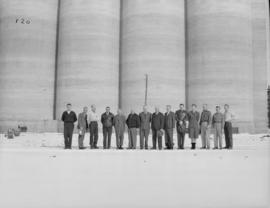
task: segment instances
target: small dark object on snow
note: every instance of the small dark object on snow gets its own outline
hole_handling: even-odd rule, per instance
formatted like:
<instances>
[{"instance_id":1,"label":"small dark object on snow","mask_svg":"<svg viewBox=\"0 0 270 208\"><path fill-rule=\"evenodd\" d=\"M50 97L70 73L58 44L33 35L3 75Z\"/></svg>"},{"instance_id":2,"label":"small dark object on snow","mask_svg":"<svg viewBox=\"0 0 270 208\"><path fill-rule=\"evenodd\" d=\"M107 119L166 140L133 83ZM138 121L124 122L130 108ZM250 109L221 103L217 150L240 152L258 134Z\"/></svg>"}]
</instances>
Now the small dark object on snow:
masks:
<instances>
[{"instance_id":1,"label":"small dark object on snow","mask_svg":"<svg viewBox=\"0 0 270 208\"><path fill-rule=\"evenodd\" d=\"M19 124L18 129L20 129L20 132L27 132L27 126L20 126Z\"/></svg>"}]
</instances>

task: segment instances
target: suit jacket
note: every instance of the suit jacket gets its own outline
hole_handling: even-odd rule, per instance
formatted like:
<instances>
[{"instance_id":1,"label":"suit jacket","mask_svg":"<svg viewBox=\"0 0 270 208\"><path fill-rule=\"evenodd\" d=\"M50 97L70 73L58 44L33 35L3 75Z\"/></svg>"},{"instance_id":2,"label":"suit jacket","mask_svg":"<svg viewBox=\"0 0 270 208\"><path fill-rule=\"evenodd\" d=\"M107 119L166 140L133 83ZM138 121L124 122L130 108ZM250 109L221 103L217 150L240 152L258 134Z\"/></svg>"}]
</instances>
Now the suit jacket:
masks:
<instances>
[{"instance_id":1,"label":"suit jacket","mask_svg":"<svg viewBox=\"0 0 270 208\"><path fill-rule=\"evenodd\" d=\"M77 128L83 130L85 132L88 126L87 118L87 114L83 113L80 113L78 116L78 121Z\"/></svg>"},{"instance_id":2,"label":"suit jacket","mask_svg":"<svg viewBox=\"0 0 270 208\"><path fill-rule=\"evenodd\" d=\"M150 125L152 116L151 113L147 112L146 114L143 112L142 111L139 115L140 119L140 128L145 130L149 129L148 130L150 129Z\"/></svg>"},{"instance_id":3,"label":"suit jacket","mask_svg":"<svg viewBox=\"0 0 270 208\"><path fill-rule=\"evenodd\" d=\"M153 112L152 117L151 126L152 130L160 130L164 128L164 118L163 114L159 112L158 114L154 113Z\"/></svg>"},{"instance_id":4,"label":"suit jacket","mask_svg":"<svg viewBox=\"0 0 270 208\"><path fill-rule=\"evenodd\" d=\"M164 118L164 129L171 129L175 128L175 116L174 112L170 111L172 112L167 113L166 111Z\"/></svg>"},{"instance_id":5,"label":"suit jacket","mask_svg":"<svg viewBox=\"0 0 270 208\"><path fill-rule=\"evenodd\" d=\"M126 121L126 117L124 115L120 115L119 114L115 115L113 120L113 124L115 128L115 132L119 133L119 134L124 132L125 130Z\"/></svg>"},{"instance_id":6,"label":"suit jacket","mask_svg":"<svg viewBox=\"0 0 270 208\"><path fill-rule=\"evenodd\" d=\"M199 129L199 125L200 113L196 111L195 112L191 111L188 113L189 128L192 128Z\"/></svg>"}]
</instances>

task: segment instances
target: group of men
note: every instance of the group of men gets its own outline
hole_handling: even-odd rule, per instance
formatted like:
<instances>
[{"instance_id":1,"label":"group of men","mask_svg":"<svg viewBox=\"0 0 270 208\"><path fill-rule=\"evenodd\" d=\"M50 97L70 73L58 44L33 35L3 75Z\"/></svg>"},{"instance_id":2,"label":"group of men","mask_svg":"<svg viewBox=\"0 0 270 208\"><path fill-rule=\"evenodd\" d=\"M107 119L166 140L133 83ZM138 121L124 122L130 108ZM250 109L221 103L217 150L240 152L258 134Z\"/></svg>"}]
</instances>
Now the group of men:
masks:
<instances>
[{"instance_id":1,"label":"group of men","mask_svg":"<svg viewBox=\"0 0 270 208\"><path fill-rule=\"evenodd\" d=\"M91 105L91 109L88 115L88 108L84 107L82 112L78 115L78 119L75 112L71 110L72 106L71 104L67 104L67 110L62 113L62 120L64 123L64 131L65 149L71 149L72 145L72 138L74 127L74 123L78 120L77 127L78 129L78 143L79 149L85 149L84 144L84 138L87 131L89 128L90 136L90 149L97 149L98 135L98 122L101 121L103 134L103 149L111 149L111 140L113 129L115 130L116 142L117 149L123 149L124 133L127 125L128 137L128 149L137 149L137 135L139 132L140 144L140 149L148 149L148 138L150 134L150 129L152 132L152 149L162 149L162 139L164 134L166 149L173 149L174 147L173 133L175 128L177 133L177 145L178 149L184 149L185 139L186 132L191 140L191 149L196 149L196 141L201 133L202 146L201 149L210 149L210 136L212 128L214 132L214 149L220 149L224 148L229 149L233 149L232 126L233 115L229 110L229 104L224 104L224 113L221 113L221 107L216 105L216 112L212 115L208 109L206 104L203 105L203 110L200 114L197 110L197 106L193 103L189 112L184 109L184 104L179 104L179 110L173 112L170 105L166 105L166 111L164 114L160 112L158 107L155 107L155 113L150 113L145 105L142 112L138 115L132 109L127 118L119 108L116 115L110 112L110 107L106 107L106 111L102 114L100 118L97 114L95 105ZM223 130L225 135L225 140L226 146L223 148L222 141Z\"/></svg>"}]
</instances>

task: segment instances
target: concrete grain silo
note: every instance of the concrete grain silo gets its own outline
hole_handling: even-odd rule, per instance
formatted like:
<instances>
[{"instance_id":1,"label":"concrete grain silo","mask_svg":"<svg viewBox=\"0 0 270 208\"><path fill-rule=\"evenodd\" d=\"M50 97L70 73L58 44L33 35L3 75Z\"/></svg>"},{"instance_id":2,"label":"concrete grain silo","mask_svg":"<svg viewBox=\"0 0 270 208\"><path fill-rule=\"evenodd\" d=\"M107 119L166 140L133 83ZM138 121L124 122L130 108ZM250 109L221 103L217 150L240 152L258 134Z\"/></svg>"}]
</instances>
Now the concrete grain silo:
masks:
<instances>
[{"instance_id":1,"label":"concrete grain silo","mask_svg":"<svg viewBox=\"0 0 270 208\"><path fill-rule=\"evenodd\" d=\"M269 59L268 61L269 53L269 4L268 0L252 0L252 21L253 43L253 66L254 88L254 124L256 132L265 132L267 129L267 86L268 82L267 77L267 71L269 68Z\"/></svg>"},{"instance_id":2,"label":"concrete grain silo","mask_svg":"<svg viewBox=\"0 0 270 208\"><path fill-rule=\"evenodd\" d=\"M185 22L184 1L174 0L122 0L121 47L121 58L120 71L121 75L120 86L120 99L121 107L128 113L131 107L138 113L141 111L144 104L145 92L145 74L148 74L148 104L152 110L155 105L159 105L164 112L166 104L171 104L173 109L178 108L179 103L185 103Z\"/></svg>"},{"instance_id":3,"label":"concrete grain silo","mask_svg":"<svg viewBox=\"0 0 270 208\"><path fill-rule=\"evenodd\" d=\"M56 115L59 119L65 107L66 103L72 103L77 114L81 111L83 106L89 106L96 103L98 113L104 112L106 106L111 106L113 112L118 108L119 60L120 2L119 0L63 0L60 4L60 13L59 24L60 28L59 35L59 39L57 85L57 94Z\"/></svg>"},{"instance_id":4,"label":"concrete grain silo","mask_svg":"<svg viewBox=\"0 0 270 208\"><path fill-rule=\"evenodd\" d=\"M252 36L251 5L251 0L228 0L224 1L216 0L188 0L187 3L187 58L188 62L187 75L187 87L188 105L194 103L198 105L200 110L203 103L207 103L213 112L216 104L224 105L226 103L230 104L232 110L236 115L236 120L234 126L239 127L239 131L253 131L253 69Z\"/></svg>"},{"instance_id":5,"label":"concrete grain silo","mask_svg":"<svg viewBox=\"0 0 270 208\"><path fill-rule=\"evenodd\" d=\"M15 128L18 125L27 125L29 131L48 130L50 123L53 118L54 88L55 66L56 24L57 26L57 9L58 1L54 0L28 0L24 1L18 0L0 0L0 101L0 124L2 131L9 127Z\"/></svg>"}]
</instances>

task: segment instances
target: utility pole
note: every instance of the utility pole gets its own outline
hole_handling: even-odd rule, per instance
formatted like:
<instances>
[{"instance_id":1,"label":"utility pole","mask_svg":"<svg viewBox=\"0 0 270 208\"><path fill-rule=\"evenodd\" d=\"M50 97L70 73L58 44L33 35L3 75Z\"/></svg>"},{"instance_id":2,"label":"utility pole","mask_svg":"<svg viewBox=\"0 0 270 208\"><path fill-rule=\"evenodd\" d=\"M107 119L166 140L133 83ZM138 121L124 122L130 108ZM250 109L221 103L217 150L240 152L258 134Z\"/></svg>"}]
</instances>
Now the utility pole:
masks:
<instances>
[{"instance_id":1,"label":"utility pole","mask_svg":"<svg viewBox=\"0 0 270 208\"><path fill-rule=\"evenodd\" d=\"M147 105L147 101L148 89L148 74L145 74L145 103L143 104Z\"/></svg>"}]
</instances>

